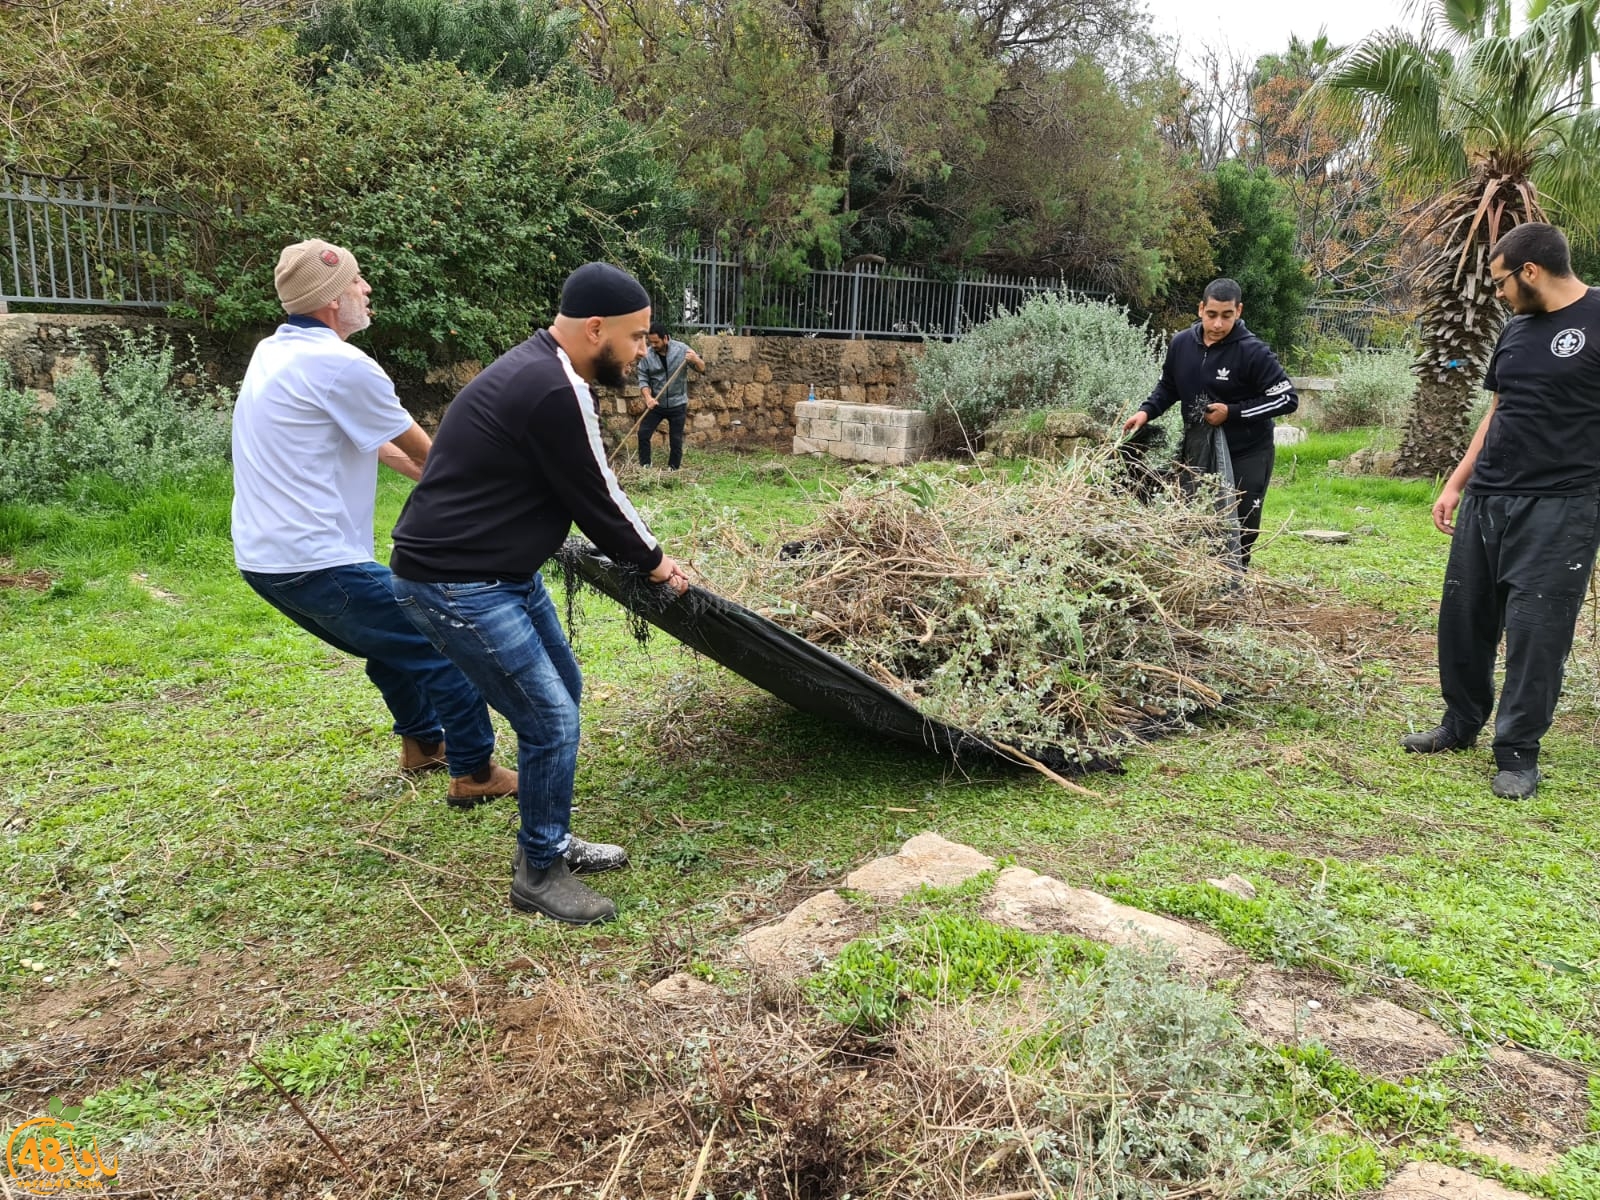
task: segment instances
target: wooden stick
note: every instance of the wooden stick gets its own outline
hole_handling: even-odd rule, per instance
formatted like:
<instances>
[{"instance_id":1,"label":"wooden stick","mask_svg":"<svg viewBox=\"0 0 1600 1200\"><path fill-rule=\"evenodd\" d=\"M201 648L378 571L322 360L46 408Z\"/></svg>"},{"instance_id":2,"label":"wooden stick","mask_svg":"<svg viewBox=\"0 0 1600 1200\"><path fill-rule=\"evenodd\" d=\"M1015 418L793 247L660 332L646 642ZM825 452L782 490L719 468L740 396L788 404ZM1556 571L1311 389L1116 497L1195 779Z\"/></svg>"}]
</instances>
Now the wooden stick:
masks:
<instances>
[{"instance_id":1,"label":"wooden stick","mask_svg":"<svg viewBox=\"0 0 1600 1200\"><path fill-rule=\"evenodd\" d=\"M720 1116L714 1120L699 1154L697 1163L684 1194L683 1200L693 1200L695 1194L707 1164L720 1118Z\"/></svg>"},{"instance_id":2,"label":"wooden stick","mask_svg":"<svg viewBox=\"0 0 1600 1200\"><path fill-rule=\"evenodd\" d=\"M351 839L357 844L373 849L385 855L402 860L422 868L458 881L476 885L482 881L470 878L412 857L390 847L362 839Z\"/></svg>"},{"instance_id":3,"label":"wooden stick","mask_svg":"<svg viewBox=\"0 0 1600 1200\"><path fill-rule=\"evenodd\" d=\"M338 1148L309 1115L301 1105L252 1054L247 1060L283 1097L300 1116L317 1137L333 1155L348 1176L352 1179L356 1178L355 1173Z\"/></svg>"},{"instance_id":4,"label":"wooden stick","mask_svg":"<svg viewBox=\"0 0 1600 1200\"><path fill-rule=\"evenodd\" d=\"M1016 748L1005 743L990 739L990 744L1020 764L1028 766L1042 774L1065 789L1099 800L1105 800L1102 795L1068 780L1045 765Z\"/></svg>"}]
</instances>

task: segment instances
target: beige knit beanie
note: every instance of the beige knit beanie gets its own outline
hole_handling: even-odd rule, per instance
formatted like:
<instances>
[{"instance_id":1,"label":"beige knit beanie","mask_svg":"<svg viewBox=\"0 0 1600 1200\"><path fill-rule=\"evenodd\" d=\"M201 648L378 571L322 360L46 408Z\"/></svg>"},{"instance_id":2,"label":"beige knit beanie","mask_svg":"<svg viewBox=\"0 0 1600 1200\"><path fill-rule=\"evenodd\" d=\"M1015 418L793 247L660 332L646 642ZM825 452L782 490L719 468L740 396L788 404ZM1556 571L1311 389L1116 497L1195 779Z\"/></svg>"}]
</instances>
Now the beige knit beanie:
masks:
<instances>
[{"instance_id":1,"label":"beige knit beanie","mask_svg":"<svg viewBox=\"0 0 1600 1200\"><path fill-rule=\"evenodd\" d=\"M275 288L286 313L293 315L316 311L339 297L350 286L360 271L354 255L347 250L317 238L286 246L281 253L274 275Z\"/></svg>"}]
</instances>

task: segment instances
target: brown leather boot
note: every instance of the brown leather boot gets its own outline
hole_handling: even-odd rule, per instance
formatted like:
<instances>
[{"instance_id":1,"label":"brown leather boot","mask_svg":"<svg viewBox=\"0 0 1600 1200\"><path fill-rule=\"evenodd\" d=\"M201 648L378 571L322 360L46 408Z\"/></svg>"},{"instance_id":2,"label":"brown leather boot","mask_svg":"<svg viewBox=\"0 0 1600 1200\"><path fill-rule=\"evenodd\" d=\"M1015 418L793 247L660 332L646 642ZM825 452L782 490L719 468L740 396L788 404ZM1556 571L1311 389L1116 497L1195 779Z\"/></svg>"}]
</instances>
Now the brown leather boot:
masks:
<instances>
[{"instance_id":1,"label":"brown leather boot","mask_svg":"<svg viewBox=\"0 0 1600 1200\"><path fill-rule=\"evenodd\" d=\"M503 797L517 795L518 778L515 772L497 765L492 761L470 775L451 777L447 793L447 802L451 807L470 808Z\"/></svg>"},{"instance_id":2,"label":"brown leather boot","mask_svg":"<svg viewBox=\"0 0 1600 1200\"><path fill-rule=\"evenodd\" d=\"M402 745L400 759L402 772L421 773L445 769L447 765L446 754L446 746L443 740L433 744L424 743L408 736L402 736Z\"/></svg>"}]
</instances>

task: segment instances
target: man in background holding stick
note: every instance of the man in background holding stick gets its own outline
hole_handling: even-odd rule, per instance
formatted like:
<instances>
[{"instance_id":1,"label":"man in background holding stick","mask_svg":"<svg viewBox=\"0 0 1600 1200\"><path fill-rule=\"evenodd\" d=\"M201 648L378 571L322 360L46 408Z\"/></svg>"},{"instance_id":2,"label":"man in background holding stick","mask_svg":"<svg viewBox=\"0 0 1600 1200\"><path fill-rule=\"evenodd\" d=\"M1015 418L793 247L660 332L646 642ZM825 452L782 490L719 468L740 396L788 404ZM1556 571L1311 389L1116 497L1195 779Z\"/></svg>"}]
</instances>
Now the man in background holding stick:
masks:
<instances>
[{"instance_id":1,"label":"man in background holding stick","mask_svg":"<svg viewBox=\"0 0 1600 1200\"><path fill-rule=\"evenodd\" d=\"M669 423L669 469L680 469L684 444L688 397L686 367L691 366L702 375L707 367L701 357L686 344L670 338L665 325L660 322L651 322L647 340L649 348L639 365L638 380L646 407L638 428L638 445L640 466L651 465L651 441L656 430L664 419Z\"/></svg>"}]
</instances>

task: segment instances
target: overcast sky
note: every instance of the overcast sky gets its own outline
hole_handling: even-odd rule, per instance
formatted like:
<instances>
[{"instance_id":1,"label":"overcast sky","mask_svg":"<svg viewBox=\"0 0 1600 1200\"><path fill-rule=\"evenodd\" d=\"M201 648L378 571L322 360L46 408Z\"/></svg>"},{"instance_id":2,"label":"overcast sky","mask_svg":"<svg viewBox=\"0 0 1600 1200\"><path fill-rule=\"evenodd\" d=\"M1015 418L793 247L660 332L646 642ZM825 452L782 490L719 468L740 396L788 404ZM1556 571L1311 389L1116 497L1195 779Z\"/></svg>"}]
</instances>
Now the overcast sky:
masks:
<instances>
[{"instance_id":1,"label":"overcast sky","mask_svg":"<svg viewBox=\"0 0 1600 1200\"><path fill-rule=\"evenodd\" d=\"M1157 33L1181 37L1185 58L1189 58L1204 44L1219 46L1224 43L1251 56L1285 49L1292 33L1310 41L1323 25L1335 44L1349 44L1374 31L1399 23L1402 4L1396 0L1340 0L1336 3L1307 5L1291 0L1144 0Z\"/></svg>"}]
</instances>

